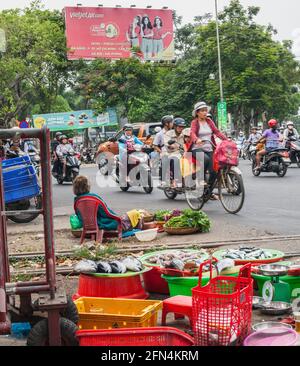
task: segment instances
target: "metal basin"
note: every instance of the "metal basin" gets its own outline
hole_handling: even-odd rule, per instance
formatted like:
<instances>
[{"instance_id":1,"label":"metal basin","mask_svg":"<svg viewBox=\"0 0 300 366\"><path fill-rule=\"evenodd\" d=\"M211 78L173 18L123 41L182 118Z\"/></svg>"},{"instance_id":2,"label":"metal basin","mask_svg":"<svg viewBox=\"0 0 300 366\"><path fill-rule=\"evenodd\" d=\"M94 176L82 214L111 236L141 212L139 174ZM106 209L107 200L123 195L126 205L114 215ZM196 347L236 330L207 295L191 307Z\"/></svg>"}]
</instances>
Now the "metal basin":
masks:
<instances>
[{"instance_id":1,"label":"metal basin","mask_svg":"<svg viewBox=\"0 0 300 366\"><path fill-rule=\"evenodd\" d=\"M285 265L273 264L268 264L266 265L262 265L258 267L259 273L265 276L283 276L287 275L289 268L289 267Z\"/></svg>"},{"instance_id":2,"label":"metal basin","mask_svg":"<svg viewBox=\"0 0 300 366\"><path fill-rule=\"evenodd\" d=\"M260 308L261 313L271 315L282 315L288 313L292 311L292 304L284 302L275 301L271 302L264 302Z\"/></svg>"},{"instance_id":3,"label":"metal basin","mask_svg":"<svg viewBox=\"0 0 300 366\"><path fill-rule=\"evenodd\" d=\"M255 331L259 331L271 328L280 328L293 329L293 327L291 325L279 322L273 321L268 321L259 323L253 325L252 328Z\"/></svg>"}]
</instances>

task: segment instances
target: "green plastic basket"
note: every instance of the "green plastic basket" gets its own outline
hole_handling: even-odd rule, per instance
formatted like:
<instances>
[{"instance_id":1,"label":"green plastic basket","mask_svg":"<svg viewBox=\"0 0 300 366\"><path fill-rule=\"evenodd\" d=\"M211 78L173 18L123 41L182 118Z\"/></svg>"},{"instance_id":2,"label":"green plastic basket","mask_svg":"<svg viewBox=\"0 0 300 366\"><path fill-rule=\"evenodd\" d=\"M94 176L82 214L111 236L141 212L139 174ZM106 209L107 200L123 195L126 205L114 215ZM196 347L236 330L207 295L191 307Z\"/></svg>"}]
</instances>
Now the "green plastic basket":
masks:
<instances>
[{"instance_id":1,"label":"green plastic basket","mask_svg":"<svg viewBox=\"0 0 300 366\"><path fill-rule=\"evenodd\" d=\"M198 284L199 277L172 277L164 275L162 275L162 278L166 280L168 284L171 297L179 295L188 296L192 296L192 288L196 287ZM203 275L202 280L202 286L205 286L209 281L209 273L207 273ZM239 273L239 271L236 272L238 273L229 274L227 275L233 277L237 277Z\"/></svg>"}]
</instances>

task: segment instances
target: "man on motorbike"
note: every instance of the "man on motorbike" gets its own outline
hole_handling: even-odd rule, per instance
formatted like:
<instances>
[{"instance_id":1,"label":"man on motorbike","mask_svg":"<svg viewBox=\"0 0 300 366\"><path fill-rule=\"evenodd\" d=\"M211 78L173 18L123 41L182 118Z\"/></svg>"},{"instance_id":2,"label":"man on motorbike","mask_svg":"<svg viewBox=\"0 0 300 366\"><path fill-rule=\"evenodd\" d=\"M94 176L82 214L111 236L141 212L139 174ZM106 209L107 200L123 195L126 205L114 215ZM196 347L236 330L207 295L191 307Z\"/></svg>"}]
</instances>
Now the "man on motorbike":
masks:
<instances>
[{"instance_id":1,"label":"man on motorbike","mask_svg":"<svg viewBox=\"0 0 300 366\"><path fill-rule=\"evenodd\" d=\"M297 130L294 126L294 123L291 121L290 121L286 123L286 128L283 133L283 137L285 144L289 139L293 137L297 139L298 141L299 137L299 134Z\"/></svg>"},{"instance_id":2,"label":"man on motorbike","mask_svg":"<svg viewBox=\"0 0 300 366\"><path fill-rule=\"evenodd\" d=\"M174 118L172 115L167 115L163 117L162 117L161 121L163 126L162 130L158 133L156 135L154 139L153 145L156 152L160 154L161 162L161 166L167 166L168 163L167 150L166 146L169 139L166 135L168 131L172 130L173 126ZM166 180L166 169L160 169L160 173L161 185L157 188L164 188L166 185L165 178Z\"/></svg>"},{"instance_id":3,"label":"man on motorbike","mask_svg":"<svg viewBox=\"0 0 300 366\"><path fill-rule=\"evenodd\" d=\"M51 143L51 153L54 163L53 162L52 174L55 176L57 176L59 171L58 170L60 165L59 163L59 159L56 153L56 148L59 146L60 142L59 140L60 138L63 134L60 132L56 132L55 137L55 138Z\"/></svg>"},{"instance_id":4,"label":"man on motorbike","mask_svg":"<svg viewBox=\"0 0 300 366\"><path fill-rule=\"evenodd\" d=\"M179 117L174 119L174 129L168 131L165 135L167 141L166 150L166 156L168 157L167 166L162 166L162 171L167 170L170 166L171 180L171 185L174 189L181 180L180 164L180 160L182 156L182 152L184 144L184 140L183 131L186 126L186 121L182 118ZM164 175L166 178L166 171Z\"/></svg>"},{"instance_id":5,"label":"man on motorbike","mask_svg":"<svg viewBox=\"0 0 300 366\"><path fill-rule=\"evenodd\" d=\"M268 125L270 128L263 133L262 138L257 142L260 143L264 141L265 140L266 141L265 148L258 152L256 156L256 166L255 170L259 170L260 169L261 161L262 157L267 154L279 148L280 146L280 137L279 133L277 129L278 125L278 123L275 119L271 119L268 123Z\"/></svg>"},{"instance_id":6,"label":"man on motorbike","mask_svg":"<svg viewBox=\"0 0 300 366\"><path fill-rule=\"evenodd\" d=\"M251 133L249 137L248 142L250 144L255 144L260 140L262 136L260 132L258 131L257 127L253 126L251 129Z\"/></svg>"},{"instance_id":7,"label":"man on motorbike","mask_svg":"<svg viewBox=\"0 0 300 366\"><path fill-rule=\"evenodd\" d=\"M68 139L67 136L63 135L61 135L59 141L60 139L60 144L57 146L56 151L55 151L60 163L63 164L63 178L67 177L66 176L66 158L65 156L69 154L75 154L75 152L71 145L68 143Z\"/></svg>"}]
</instances>

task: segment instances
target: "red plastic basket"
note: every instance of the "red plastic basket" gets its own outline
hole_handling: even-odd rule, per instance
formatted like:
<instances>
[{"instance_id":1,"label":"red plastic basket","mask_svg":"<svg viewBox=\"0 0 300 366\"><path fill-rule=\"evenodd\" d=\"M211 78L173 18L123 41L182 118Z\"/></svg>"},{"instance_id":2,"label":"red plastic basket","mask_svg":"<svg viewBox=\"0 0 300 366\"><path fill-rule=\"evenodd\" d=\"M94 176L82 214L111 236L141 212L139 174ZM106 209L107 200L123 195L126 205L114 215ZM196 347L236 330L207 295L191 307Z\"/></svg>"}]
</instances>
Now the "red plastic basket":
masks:
<instances>
[{"instance_id":1,"label":"red plastic basket","mask_svg":"<svg viewBox=\"0 0 300 366\"><path fill-rule=\"evenodd\" d=\"M251 277L251 264L248 264L241 268L238 278L231 277L219 276L212 278L212 262L208 261L200 265L198 286L192 289L193 323L193 328L196 346L218 346L241 345L246 337L251 331L252 304L253 292L253 280ZM210 264L210 282L204 287L201 286L203 266Z\"/></svg>"},{"instance_id":2,"label":"red plastic basket","mask_svg":"<svg viewBox=\"0 0 300 366\"><path fill-rule=\"evenodd\" d=\"M153 327L151 328L132 328L128 329L124 328L120 329L102 330L81 330L76 333L80 346L193 346L194 342L193 338L185 333L175 328L167 327Z\"/></svg>"}]
</instances>

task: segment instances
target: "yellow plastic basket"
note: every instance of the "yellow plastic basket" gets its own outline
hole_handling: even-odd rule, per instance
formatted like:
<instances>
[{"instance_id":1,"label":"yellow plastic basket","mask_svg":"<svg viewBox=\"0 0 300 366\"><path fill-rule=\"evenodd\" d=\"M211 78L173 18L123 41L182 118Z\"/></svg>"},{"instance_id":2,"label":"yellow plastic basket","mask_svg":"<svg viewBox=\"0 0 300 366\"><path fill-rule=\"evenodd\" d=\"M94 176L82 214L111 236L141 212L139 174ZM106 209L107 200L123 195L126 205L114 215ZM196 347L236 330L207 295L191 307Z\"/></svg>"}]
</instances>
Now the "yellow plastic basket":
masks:
<instances>
[{"instance_id":1,"label":"yellow plastic basket","mask_svg":"<svg viewBox=\"0 0 300 366\"><path fill-rule=\"evenodd\" d=\"M157 324L158 312L162 307L162 301L148 300L119 299L111 298L81 297L74 302L76 306L79 314L79 320L78 325L79 329L103 329L124 328L147 327L155 327Z\"/></svg>"}]
</instances>

